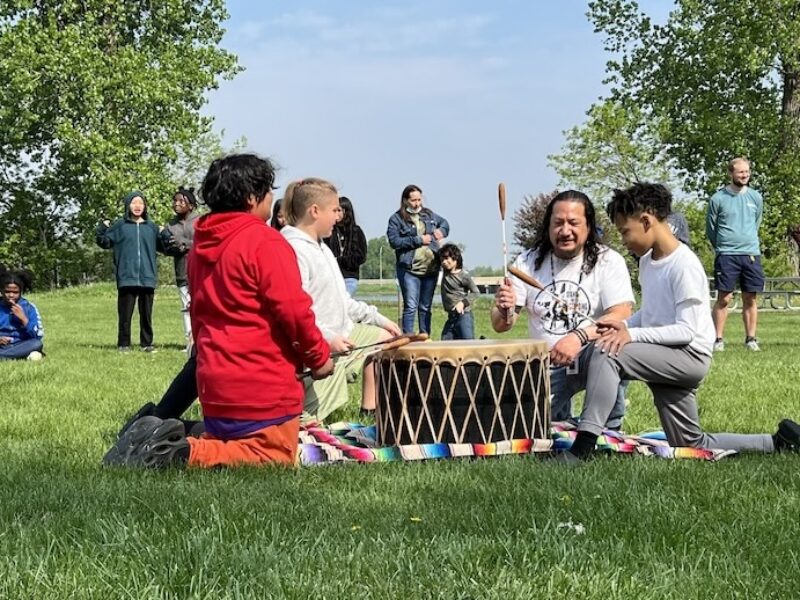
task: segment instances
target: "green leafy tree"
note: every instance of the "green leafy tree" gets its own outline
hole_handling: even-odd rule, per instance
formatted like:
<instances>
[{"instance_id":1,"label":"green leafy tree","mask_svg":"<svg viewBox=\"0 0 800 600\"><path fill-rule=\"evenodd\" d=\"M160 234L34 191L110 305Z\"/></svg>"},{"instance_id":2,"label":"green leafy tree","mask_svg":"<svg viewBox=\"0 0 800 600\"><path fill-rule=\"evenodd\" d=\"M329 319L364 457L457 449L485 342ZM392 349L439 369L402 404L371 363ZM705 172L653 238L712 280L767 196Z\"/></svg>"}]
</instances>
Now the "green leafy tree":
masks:
<instances>
[{"instance_id":1,"label":"green leafy tree","mask_svg":"<svg viewBox=\"0 0 800 600\"><path fill-rule=\"evenodd\" d=\"M219 134L209 129L199 135L196 142L187 148L180 148L175 162L170 171L170 178L179 184L199 190L210 164L217 158L230 154L243 151L247 145L247 139L243 136L235 141L229 149L224 147L221 139L224 135L224 131Z\"/></svg>"},{"instance_id":2,"label":"green leafy tree","mask_svg":"<svg viewBox=\"0 0 800 600\"><path fill-rule=\"evenodd\" d=\"M673 189L680 189L675 161L668 156L657 125L655 121L646 119L642 111L635 107L629 107L617 102L607 100L591 107L587 113L588 121L565 132L565 141L560 153L548 157L549 164L560 176L560 189L577 189L587 194L600 206L609 200L613 189L626 187L637 181L647 181L663 183Z\"/></svg>"},{"instance_id":3,"label":"green leafy tree","mask_svg":"<svg viewBox=\"0 0 800 600\"><path fill-rule=\"evenodd\" d=\"M360 273L362 278L369 279L377 279L381 278L390 280L395 278L395 252L391 247L386 236L382 236L368 240L367 245L367 257L366 262L362 265Z\"/></svg>"},{"instance_id":4,"label":"green leafy tree","mask_svg":"<svg viewBox=\"0 0 800 600\"><path fill-rule=\"evenodd\" d=\"M0 240L18 232L23 243L3 251L16 263L29 264L42 279L53 281L55 260L85 243L98 219L121 214L120 197L129 189L143 189L151 200L168 199L177 181L173 180L180 157L211 131L211 119L199 115L208 90L217 86L220 77L232 77L238 70L235 57L218 46L224 31L219 24L227 17L223 0L189 0L108 2L104 0L19 0L0 3L0 145ZM169 202L155 202L153 212L158 220L169 215Z\"/></svg>"},{"instance_id":5,"label":"green leafy tree","mask_svg":"<svg viewBox=\"0 0 800 600\"><path fill-rule=\"evenodd\" d=\"M501 267L495 267L483 265L478 265L467 269L473 277L502 277L506 271Z\"/></svg>"},{"instance_id":6,"label":"green leafy tree","mask_svg":"<svg viewBox=\"0 0 800 600\"><path fill-rule=\"evenodd\" d=\"M589 3L589 17L597 31L605 34L605 47L615 57L607 63L613 101L641 110L645 117L659 123L659 134L668 155L685 174L685 188L707 197L727 180L726 163L733 156L746 155L754 162L754 185L765 193L766 203L764 225L761 233L765 251L771 258L766 268L775 275L785 268L789 228L800 221L800 93L800 2L793 0L678 0L665 25L657 25L631 0L595 0Z\"/></svg>"}]
</instances>

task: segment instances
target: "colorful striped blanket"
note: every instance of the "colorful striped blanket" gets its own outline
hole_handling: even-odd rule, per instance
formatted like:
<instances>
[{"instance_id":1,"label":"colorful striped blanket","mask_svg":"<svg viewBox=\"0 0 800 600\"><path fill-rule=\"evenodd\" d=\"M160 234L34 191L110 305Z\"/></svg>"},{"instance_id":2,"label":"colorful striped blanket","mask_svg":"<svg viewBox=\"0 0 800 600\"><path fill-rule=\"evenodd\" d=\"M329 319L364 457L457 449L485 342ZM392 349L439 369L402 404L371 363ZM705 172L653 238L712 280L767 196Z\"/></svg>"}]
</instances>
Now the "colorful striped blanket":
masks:
<instances>
[{"instance_id":1,"label":"colorful striped blanket","mask_svg":"<svg viewBox=\"0 0 800 600\"><path fill-rule=\"evenodd\" d=\"M325 427L303 427L300 432L300 459L302 465L314 465L344 462L373 462L408 461L465 457L480 457L513 454L543 454L562 451L570 448L576 435L575 427L568 423L554 423L551 428L551 439L524 439L485 444L449 444L443 443L380 447L376 443L376 425L367 426L356 423L341 422ZM644 455L670 459L691 459L715 461L737 453L735 451L672 447L668 445L663 432L650 432L634 436L606 430L598 439L597 449L611 453Z\"/></svg>"}]
</instances>

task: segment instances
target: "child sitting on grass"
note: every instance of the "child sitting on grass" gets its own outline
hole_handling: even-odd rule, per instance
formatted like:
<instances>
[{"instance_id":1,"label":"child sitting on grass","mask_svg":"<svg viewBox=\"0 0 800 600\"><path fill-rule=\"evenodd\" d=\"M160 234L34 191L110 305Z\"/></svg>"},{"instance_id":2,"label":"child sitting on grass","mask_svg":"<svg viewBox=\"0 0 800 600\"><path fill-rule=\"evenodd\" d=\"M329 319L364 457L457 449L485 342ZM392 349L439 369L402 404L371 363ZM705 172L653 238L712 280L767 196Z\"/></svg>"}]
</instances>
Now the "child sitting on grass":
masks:
<instances>
[{"instance_id":1,"label":"child sitting on grass","mask_svg":"<svg viewBox=\"0 0 800 600\"><path fill-rule=\"evenodd\" d=\"M666 437L671 446L765 452L800 449L800 425L787 419L780 422L776 434L709 434L702 431L699 421L696 392L711 364L715 332L709 308L710 302L706 275L699 260L690 249L674 236L667 221L671 208L671 194L662 184L638 183L625 190L616 190L607 210L628 249L640 258L641 308L625 322L601 318L598 322L601 335L590 358L585 399L577 436L570 451L557 456L562 462L574 462L590 456L617 397L617 391L621 378L643 381L650 387Z\"/></svg>"},{"instance_id":2,"label":"child sitting on grass","mask_svg":"<svg viewBox=\"0 0 800 600\"><path fill-rule=\"evenodd\" d=\"M302 406L304 386L296 377L304 364L311 368L313 379L326 377L334 371L329 348L315 324L311 299L303 290L294 252L278 232L265 224L271 211L274 170L270 162L249 153L218 159L212 163L202 185L202 196L211 213L196 221L194 244L188 260L193 338L197 348L197 383L206 432L199 438L186 438L183 422L146 415L131 425L105 457L104 464L155 467L170 465L208 467L271 463L296 464Z\"/></svg>"},{"instance_id":3,"label":"child sitting on grass","mask_svg":"<svg viewBox=\"0 0 800 600\"><path fill-rule=\"evenodd\" d=\"M309 178L289 184L284 195L282 208L287 224L281 231L296 252L304 289L312 298L316 322L329 344L332 352L344 352L356 347L379 342L401 334L400 328L389 319L379 314L377 307L353 299L347 292L343 276L335 257L323 239L331 235L339 214L339 202L337 190L330 182L316 178ZM303 422L319 422L348 402L347 383L363 372L362 401L362 413L371 413L375 409L377 397L374 368L363 350L352 352L339 360L333 376L323 381L307 381Z\"/></svg>"},{"instance_id":4,"label":"child sitting on grass","mask_svg":"<svg viewBox=\"0 0 800 600\"><path fill-rule=\"evenodd\" d=\"M472 312L472 306L479 291L469 273L463 269L463 257L460 249L455 244L446 244L441 249L439 253L443 274L441 285L441 291L443 307L448 316L441 335L441 340L461 340L474 339L474 322Z\"/></svg>"},{"instance_id":5,"label":"child sitting on grass","mask_svg":"<svg viewBox=\"0 0 800 600\"><path fill-rule=\"evenodd\" d=\"M42 352L44 331L37 307L22 295L30 290L32 278L30 273L26 271L6 271L4 267L0 264L0 360L7 359L25 359L33 361L41 360L43 356Z\"/></svg>"}]
</instances>

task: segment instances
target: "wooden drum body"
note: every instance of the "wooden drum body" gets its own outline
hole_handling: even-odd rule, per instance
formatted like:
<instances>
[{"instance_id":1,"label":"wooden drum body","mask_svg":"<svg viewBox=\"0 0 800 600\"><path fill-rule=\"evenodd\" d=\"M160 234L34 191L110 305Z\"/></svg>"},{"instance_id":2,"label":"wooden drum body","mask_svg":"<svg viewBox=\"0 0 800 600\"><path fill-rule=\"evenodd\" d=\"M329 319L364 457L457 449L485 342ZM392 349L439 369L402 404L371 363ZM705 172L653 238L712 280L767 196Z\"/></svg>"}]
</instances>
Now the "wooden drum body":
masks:
<instances>
[{"instance_id":1,"label":"wooden drum body","mask_svg":"<svg viewBox=\"0 0 800 600\"><path fill-rule=\"evenodd\" d=\"M419 342L379 353L376 361L378 396L376 416L378 441L383 446L430 443L487 443L513 439L534 438L545 439L549 437L550 403L549 355L545 342L528 340L472 340L453 342Z\"/></svg>"}]
</instances>

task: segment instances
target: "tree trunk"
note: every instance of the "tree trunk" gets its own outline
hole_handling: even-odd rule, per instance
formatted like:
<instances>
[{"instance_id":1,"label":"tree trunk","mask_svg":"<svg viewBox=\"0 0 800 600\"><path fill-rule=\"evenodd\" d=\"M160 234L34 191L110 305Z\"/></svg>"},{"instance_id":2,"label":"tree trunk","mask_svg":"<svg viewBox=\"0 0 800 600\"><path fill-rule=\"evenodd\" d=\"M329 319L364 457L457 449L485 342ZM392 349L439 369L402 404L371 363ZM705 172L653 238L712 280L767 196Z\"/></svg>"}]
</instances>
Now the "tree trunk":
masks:
<instances>
[{"instance_id":1,"label":"tree trunk","mask_svg":"<svg viewBox=\"0 0 800 600\"><path fill-rule=\"evenodd\" d=\"M800 71L797 64L784 61L783 66L783 89L781 113L782 121L782 152L794 153L800 146L800 102L799 88L800 84Z\"/></svg>"}]
</instances>

